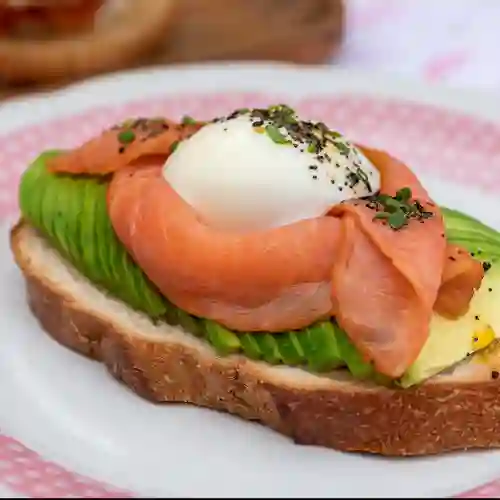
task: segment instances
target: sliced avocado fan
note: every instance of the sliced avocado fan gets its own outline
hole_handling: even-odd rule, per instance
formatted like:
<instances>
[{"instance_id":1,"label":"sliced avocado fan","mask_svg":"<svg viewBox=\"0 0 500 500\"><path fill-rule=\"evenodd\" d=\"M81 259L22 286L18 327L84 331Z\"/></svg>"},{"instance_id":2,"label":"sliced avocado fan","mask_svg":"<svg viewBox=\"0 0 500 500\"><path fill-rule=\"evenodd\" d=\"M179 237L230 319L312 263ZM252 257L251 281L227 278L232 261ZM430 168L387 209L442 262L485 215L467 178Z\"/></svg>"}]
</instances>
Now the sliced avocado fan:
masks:
<instances>
[{"instance_id":1,"label":"sliced avocado fan","mask_svg":"<svg viewBox=\"0 0 500 500\"><path fill-rule=\"evenodd\" d=\"M108 290L110 294L153 318L157 318L165 313L167 305L161 295L157 292L144 274L132 260L123 246L116 236L107 213L106 196L109 179L85 177L73 177L69 175L55 175L48 172L45 166L46 159L58 154L57 151L48 151L38 157L23 174L19 188L19 202L22 216L45 236L58 251L92 282Z\"/></svg>"},{"instance_id":2,"label":"sliced avocado fan","mask_svg":"<svg viewBox=\"0 0 500 500\"><path fill-rule=\"evenodd\" d=\"M457 210L441 207L445 225L445 229L447 240L451 243L459 245L467 250L476 258L484 262L494 263L500 258L500 233L494 229L486 225L474 217L465 214Z\"/></svg>"}]
</instances>

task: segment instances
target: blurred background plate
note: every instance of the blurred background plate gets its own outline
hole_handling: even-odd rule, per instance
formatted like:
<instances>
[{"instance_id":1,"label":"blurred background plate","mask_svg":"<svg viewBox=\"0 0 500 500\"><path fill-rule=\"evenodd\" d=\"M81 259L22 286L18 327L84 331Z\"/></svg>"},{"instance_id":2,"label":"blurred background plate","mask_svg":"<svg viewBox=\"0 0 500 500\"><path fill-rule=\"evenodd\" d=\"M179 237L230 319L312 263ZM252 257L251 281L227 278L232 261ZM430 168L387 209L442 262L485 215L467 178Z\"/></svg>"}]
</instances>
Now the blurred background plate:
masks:
<instances>
[{"instance_id":1,"label":"blurred background plate","mask_svg":"<svg viewBox=\"0 0 500 500\"><path fill-rule=\"evenodd\" d=\"M0 0L0 97L35 92L42 88L54 88L96 73L109 73L118 69L210 61L277 61L299 64L329 64L340 68L409 76L416 79L482 89L488 88L500 93L500 65L495 64L500 38L498 23L500 16L500 2L493 0L275 0L163 0L147 1L123 0ZM24 37L14 36L12 25L1 11L2 5L27 2L56 5L76 2L88 15L71 16L63 26L65 30L46 29L47 34L43 40L34 28L24 28ZM44 19L43 13L32 9L29 19ZM11 30L2 30L2 25L11 25ZM97 12L92 9L103 4Z\"/></svg>"},{"instance_id":2,"label":"blurred background plate","mask_svg":"<svg viewBox=\"0 0 500 500\"><path fill-rule=\"evenodd\" d=\"M0 78L10 86L4 89L4 95L33 90L35 85L59 85L97 73L110 72L129 67L216 60L268 60L310 64L325 62L337 51L342 41L345 23L344 0L315 0L301 1L279 0L161 0L147 1L123 0L0 0Z\"/></svg>"}]
</instances>

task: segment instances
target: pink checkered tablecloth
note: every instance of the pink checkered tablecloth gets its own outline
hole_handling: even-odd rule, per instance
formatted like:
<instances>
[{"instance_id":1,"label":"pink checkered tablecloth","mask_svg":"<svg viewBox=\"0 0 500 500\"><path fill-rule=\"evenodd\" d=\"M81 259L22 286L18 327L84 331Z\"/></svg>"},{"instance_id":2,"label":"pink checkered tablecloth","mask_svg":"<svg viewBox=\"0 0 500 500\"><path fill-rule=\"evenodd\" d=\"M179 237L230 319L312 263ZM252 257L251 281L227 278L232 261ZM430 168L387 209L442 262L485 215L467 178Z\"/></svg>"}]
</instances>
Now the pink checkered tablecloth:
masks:
<instances>
[{"instance_id":1,"label":"pink checkered tablecloth","mask_svg":"<svg viewBox=\"0 0 500 500\"><path fill-rule=\"evenodd\" d=\"M347 20L346 41L342 53L335 59L334 64L346 68L383 71L455 86L462 86L500 91L500 67L498 56L500 44L500 1L496 0L345 0L347 7Z\"/></svg>"}]
</instances>

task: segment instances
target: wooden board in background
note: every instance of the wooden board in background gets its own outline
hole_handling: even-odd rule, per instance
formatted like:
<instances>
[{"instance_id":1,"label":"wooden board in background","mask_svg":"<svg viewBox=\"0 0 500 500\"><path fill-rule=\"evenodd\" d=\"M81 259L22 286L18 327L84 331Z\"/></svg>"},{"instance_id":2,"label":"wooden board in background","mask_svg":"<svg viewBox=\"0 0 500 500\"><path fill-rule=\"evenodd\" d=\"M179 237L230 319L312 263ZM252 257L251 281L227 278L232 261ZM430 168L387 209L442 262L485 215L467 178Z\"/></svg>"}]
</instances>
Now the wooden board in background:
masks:
<instances>
[{"instance_id":1,"label":"wooden board in background","mask_svg":"<svg viewBox=\"0 0 500 500\"><path fill-rule=\"evenodd\" d=\"M324 62L342 43L344 24L344 6L342 0L141 0L140 4L135 0L116 0L124 3L133 2L129 11L109 23L116 32L126 30L127 26L136 26L137 8L146 9L154 2L163 2L169 18L163 21L161 36L150 37L147 50L137 50L115 58L108 58L108 64L90 64L86 61L75 61L75 55L68 62L68 67L62 68L57 78L45 79L44 85L4 86L0 91L0 96L7 97L24 93L56 88L92 74L148 65L216 60L255 60L282 61L308 64ZM2 44L0 40L0 74L2 66ZM74 45L74 40L65 42ZM37 60L40 67L40 56ZM104 26L101 30L109 29Z\"/></svg>"}]
</instances>

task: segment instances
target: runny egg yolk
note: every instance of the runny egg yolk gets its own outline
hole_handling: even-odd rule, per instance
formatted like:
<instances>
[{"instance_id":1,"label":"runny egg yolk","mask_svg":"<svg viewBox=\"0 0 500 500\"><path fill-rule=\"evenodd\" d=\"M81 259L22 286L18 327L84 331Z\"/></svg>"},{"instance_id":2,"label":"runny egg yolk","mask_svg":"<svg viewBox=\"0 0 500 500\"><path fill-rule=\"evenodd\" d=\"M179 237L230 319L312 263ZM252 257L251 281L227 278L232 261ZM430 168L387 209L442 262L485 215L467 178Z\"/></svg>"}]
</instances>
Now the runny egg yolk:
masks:
<instances>
[{"instance_id":1,"label":"runny egg yolk","mask_svg":"<svg viewBox=\"0 0 500 500\"><path fill-rule=\"evenodd\" d=\"M482 327L475 330L473 336L472 341L472 345L473 351L479 350L484 348L491 344L496 337L494 330L492 329L490 325L486 325Z\"/></svg>"},{"instance_id":2,"label":"runny egg yolk","mask_svg":"<svg viewBox=\"0 0 500 500\"><path fill-rule=\"evenodd\" d=\"M377 193L380 187L380 173L358 149L344 137L327 129L324 124L300 120L291 109L285 106L275 106L270 108L238 111L228 117L211 122L188 139L182 142L168 159L163 170L164 177L182 198L188 203L212 226L222 230L241 231L264 230L323 215L333 206L346 200L364 197Z\"/></svg>"}]
</instances>

